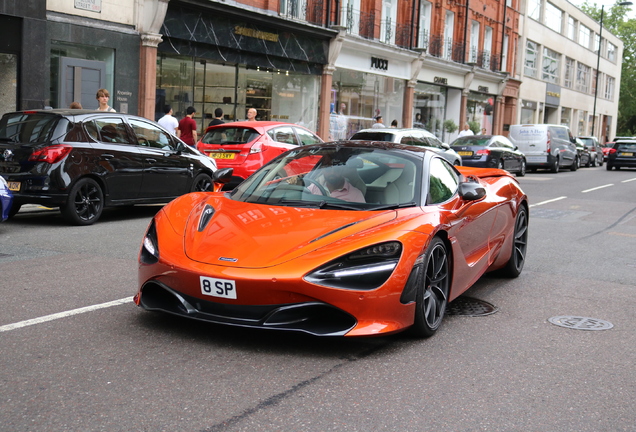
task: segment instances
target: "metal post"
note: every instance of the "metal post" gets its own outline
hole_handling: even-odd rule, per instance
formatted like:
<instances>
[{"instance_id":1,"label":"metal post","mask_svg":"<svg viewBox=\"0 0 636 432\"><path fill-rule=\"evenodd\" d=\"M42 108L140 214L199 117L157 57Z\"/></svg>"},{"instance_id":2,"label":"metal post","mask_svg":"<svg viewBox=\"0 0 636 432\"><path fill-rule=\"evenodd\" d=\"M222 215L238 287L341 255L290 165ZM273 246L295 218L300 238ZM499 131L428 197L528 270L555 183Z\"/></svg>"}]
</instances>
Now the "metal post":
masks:
<instances>
[{"instance_id":1,"label":"metal post","mask_svg":"<svg viewBox=\"0 0 636 432\"><path fill-rule=\"evenodd\" d=\"M595 82L595 87L593 107L593 114L592 123L591 136L594 136L596 115L597 98L598 94L598 89L600 60L601 55L602 35L603 24L604 10L604 5L602 5L601 10L600 24L599 37L599 43L597 57L597 62Z\"/></svg>"}]
</instances>

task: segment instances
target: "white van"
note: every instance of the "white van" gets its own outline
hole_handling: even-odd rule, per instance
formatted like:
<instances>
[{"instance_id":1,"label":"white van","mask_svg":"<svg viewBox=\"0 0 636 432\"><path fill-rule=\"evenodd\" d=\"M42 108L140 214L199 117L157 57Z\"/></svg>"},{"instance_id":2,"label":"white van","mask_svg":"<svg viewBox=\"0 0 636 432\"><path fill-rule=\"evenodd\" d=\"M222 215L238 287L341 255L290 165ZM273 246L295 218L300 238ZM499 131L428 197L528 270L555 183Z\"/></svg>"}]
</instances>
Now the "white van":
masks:
<instances>
[{"instance_id":1,"label":"white van","mask_svg":"<svg viewBox=\"0 0 636 432\"><path fill-rule=\"evenodd\" d=\"M575 139L567 126L547 124L528 124L526 125L511 125L509 131L509 138L526 157L527 168L534 172L540 168L547 169L556 174L561 167L569 167L572 171L576 171L580 165Z\"/></svg>"}]
</instances>

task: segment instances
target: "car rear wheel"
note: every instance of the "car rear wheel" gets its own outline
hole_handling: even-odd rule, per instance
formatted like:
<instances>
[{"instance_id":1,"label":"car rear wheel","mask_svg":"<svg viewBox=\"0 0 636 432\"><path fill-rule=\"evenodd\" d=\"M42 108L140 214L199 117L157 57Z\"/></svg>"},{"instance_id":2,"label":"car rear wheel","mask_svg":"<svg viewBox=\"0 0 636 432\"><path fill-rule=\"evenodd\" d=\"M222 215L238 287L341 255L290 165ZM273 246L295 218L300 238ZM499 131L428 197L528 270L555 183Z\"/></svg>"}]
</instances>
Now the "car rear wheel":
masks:
<instances>
[{"instance_id":1,"label":"car rear wheel","mask_svg":"<svg viewBox=\"0 0 636 432\"><path fill-rule=\"evenodd\" d=\"M528 227L528 214L525 207L521 206L518 211L515 224L513 244L510 258L506 265L501 272L505 277L515 278L519 276L523 268L527 249Z\"/></svg>"},{"instance_id":2,"label":"car rear wheel","mask_svg":"<svg viewBox=\"0 0 636 432\"><path fill-rule=\"evenodd\" d=\"M606 170L609 171L611 171L613 167L609 162L608 162L606 166Z\"/></svg>"},{"instance_id":3,"label":"car rear wheel","mask_svg":"<svg viewBox=\"0 0 636 432\"><path fill-rule=\"evenodd\" d=\"M414 324L411 330L412 334L421 337L429 337L435 334L440 326L446 310L450 281L450 268L447 250L443 241L436 236L431 242L425 255L423 272L420 273L416 298L416 307Z\"/></svg>"},{"instance_id":4,"label":"car rear wheel","mask_svg":"<svg viewBox=\"0 0 636 432\"><path fill-rule=\"evenodd\" d=\"M9 208L8 218L13 218L20 210L22 205L20 204L13 203L10 209Z\"/></svg>"},{"instance_id":5,"label":"car rear wheel","mask_svg":"<svg viewBox=\"0 0 636 432\"><path fill-rule=\"evenodd\" d=\"M570 170L573 171L577 171L579 167L580 161L580 160L577 155L574 160L570 167Z\"/></svg>"},{"instance_id":6,"label":"car rear wheel","mask_svg":"<svg viewBox=\"0 0 636 432\"><path fill-rule=\"evenodd\" d=\"M82 178L72 188L66 204L60 208L64 218L73 225L90 225L96 222L100 217L102 213L104 205L104 198L102 190L98 183L94 180L90 178Z\"/></svg>"},{"instance_id":7,"label":"car rear wheel","mask_svg":"<svg viewBox=\"0 0 636 432\"><path fill-rule=\"evenodd\" d=\"M191 192L204 192L213 190L213 185L212 178L208 175L204 173L200 173L202 174L197 175L193 181L191 189Z\"/></svg>"},{"instance_id":8,"label":"car rear wheel","mask_svg":"<svg viewBox=\"0 0 636 432\"><path fill-rule=\"evenodd\" d=\"M517 177L521 177L525 176L526 172L526 161L524 160L523 159L520 163L520 168L516 175Z\"/></svg>"}]
</instances>

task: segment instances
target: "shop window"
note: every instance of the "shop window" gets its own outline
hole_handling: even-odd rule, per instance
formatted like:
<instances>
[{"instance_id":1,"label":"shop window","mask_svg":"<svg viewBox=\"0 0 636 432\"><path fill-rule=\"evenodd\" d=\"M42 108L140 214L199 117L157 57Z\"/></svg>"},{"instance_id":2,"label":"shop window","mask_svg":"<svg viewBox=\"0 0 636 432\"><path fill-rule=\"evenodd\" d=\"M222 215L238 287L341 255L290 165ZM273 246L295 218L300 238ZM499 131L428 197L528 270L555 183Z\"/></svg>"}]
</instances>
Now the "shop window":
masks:
<instances>
[{"instance_id":1,"label":"shop window","mask_svg":"<svg viewBox=\"0 0 636 432\"><path fill-rule=\"evenodd\" d=\"M526 51L524 73L525 75L531 77L537 77L538 59L538 45L534 42L528 40L526 43Z\"/></svg>"}]
</instances>

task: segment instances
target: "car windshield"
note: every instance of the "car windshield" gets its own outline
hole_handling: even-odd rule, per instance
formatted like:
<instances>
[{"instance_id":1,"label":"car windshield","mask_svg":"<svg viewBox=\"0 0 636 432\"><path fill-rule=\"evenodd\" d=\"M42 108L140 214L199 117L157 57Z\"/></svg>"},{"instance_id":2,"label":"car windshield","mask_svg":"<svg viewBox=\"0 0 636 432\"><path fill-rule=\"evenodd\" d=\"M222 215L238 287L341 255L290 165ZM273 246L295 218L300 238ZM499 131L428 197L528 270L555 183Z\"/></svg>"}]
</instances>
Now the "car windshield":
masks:
<instances>
[{"instance_id":1,"label":"car windshield","mask_svg":"<svg viewBox=\"0 0 636 432\"><path fill-rule=\"evenodd\" d=\"M454 141L451 145L452 147L459 146L480 146L484 147L488 145L490 138L478 138L462 137Z\"/></svg>"},{"instance_id":2,"label":"car windshield","mask_svg":"<svg viewBox=\"0 0 636 432\"><path fill-rule=\"evenodd\" d=\"M256 139L260 134L252 128L244 127L235 127L230 126L226 127L220 127L214 128L206 132L202 138L201 142L205 144L219 144L223 145L232 144L246 144Z\"/></svg>"},{"instance_id":3,"label":"car windshield","mask_svg":"<svg viewBox=\"0 0 636 432\"><path fill-rule=\"evenodd\" d=\"M371 131L367 132L357 132L349 139L356 140L376 141L393 142L394 140L394 134L386 132L374 132Z\"/></svg>"},{"instance_id":4,"label":"car windshield","mask_svg":"<svg viewBox=\"0 0 636 432\"><path fill-rule=\"evenodd\" d=\"M28 144L36 144L45 142L52 139L51 134L55 129L60 117L54 115L38 113L11 113L3 116L0 122L0 142L10 142Z\"/></svg>"},{"instance_id":5,"label":"car windshield","mask_svg":"<svg viewBox=\"0 0 636 432\"><path fill-rule=\"evenodd\" d=\"M288 152L264 166L235 189L231 194L232 199L246 202L297 207L314 207L326 209L375 210L421 205L422 163L418 157L403 151L364 147L335 145L299 147Z\"/></svg>"}]
</instances>

